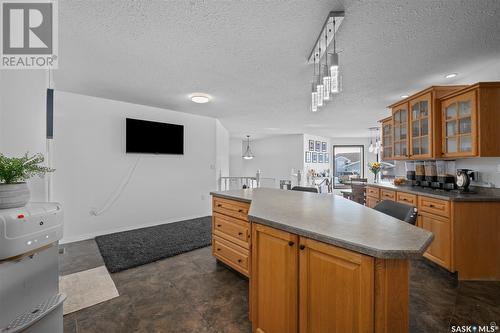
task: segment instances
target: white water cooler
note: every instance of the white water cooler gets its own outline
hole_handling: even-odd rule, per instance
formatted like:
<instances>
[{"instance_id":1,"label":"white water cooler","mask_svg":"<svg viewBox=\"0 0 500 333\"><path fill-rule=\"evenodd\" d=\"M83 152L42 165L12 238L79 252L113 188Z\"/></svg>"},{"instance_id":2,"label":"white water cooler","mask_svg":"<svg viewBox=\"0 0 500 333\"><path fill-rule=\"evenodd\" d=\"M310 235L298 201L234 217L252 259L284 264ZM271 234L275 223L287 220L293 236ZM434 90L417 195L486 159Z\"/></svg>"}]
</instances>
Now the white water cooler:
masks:
<instances>
[{"instance_id":1,"label":"white water cooler","mask_svg":"<svg viewBox=\"0 0 500 333\"><path fill-rule=\"evenodd\" d=\"M0 210L0 333L15 333L19 332L34 333L63 333L63 303L66 296L59 291L58 242L62 238L63 223L63 213L61 205L57 203L31 203L24 207Z\"/></svg>"}]
</instances>

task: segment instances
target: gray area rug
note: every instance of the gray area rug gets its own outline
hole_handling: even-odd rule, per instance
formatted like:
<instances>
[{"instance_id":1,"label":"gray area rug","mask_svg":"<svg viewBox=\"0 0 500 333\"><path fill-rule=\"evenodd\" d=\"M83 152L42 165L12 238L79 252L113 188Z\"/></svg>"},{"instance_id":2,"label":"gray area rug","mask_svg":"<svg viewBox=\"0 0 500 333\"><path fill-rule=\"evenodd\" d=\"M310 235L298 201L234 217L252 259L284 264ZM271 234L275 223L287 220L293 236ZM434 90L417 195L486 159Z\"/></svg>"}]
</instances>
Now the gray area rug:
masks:
<instances>
[{"instance_id":1,"label":"gray area rug","mask_svg":"<svg viewBox=\"0 0 500 333\"><path fill-rule=\"evenodd\" d=\"M96 237L95 239L107 268L112 273L118 272L190 251L196 249L211 245L211 216L199 218L171 223L128 231L115 233Z\"/></svg>"}]
</instances>

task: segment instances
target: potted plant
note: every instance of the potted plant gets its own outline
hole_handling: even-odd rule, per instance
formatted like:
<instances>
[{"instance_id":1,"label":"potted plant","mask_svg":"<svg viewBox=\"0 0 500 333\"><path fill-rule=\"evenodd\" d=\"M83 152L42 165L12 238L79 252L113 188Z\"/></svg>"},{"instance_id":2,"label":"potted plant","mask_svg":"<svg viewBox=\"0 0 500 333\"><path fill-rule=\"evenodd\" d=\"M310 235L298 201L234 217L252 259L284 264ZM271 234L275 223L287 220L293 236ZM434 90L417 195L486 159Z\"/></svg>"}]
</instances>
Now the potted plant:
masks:
<instances>
[{"instance_id":1,"label":"potted plant","mask_svg":"<svg viewBox=\"0 0 500 333\"><path fill-rule=\"evenodd\" d=\"M23 157L7 157L0 153L0 209L22 207L26 205L30 198L30 193L26 181L34 176L42 176L46 173L55 171L53 169L39 165L45 160L42 154L36 154L30 157L27 152Z\"/></svg>"},{"instance_id":2,"label":"potted plant","mask_svg":"<svg viewBox=\"0 0 500 333\"><path fill-rule=\"evenodd\" d=\"M378 178L377 176L381 169L381 163L379 162L371 162L367 164L370 171L374 174L374 183L378 183Z\"/></svg>"}]
</instances>

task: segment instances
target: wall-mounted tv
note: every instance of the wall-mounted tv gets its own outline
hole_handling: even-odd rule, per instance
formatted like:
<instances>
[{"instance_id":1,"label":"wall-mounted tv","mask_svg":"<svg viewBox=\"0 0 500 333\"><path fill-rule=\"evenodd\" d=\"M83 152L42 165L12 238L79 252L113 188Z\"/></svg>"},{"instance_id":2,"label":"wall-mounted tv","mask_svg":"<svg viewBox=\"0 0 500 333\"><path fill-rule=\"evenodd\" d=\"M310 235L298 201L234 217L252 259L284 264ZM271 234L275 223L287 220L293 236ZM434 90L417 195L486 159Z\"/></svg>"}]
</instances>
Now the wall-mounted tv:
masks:
<instances>
[{"instance_id":1,"label":"wall-mounted tv","mask_svg":"<svg viewBox=\"0 0 500 333\"><path fill-rule=\"evenodd\" d=\"M157 122L136 119L126 118L126 153L133 153L160 154L175 154L180 155L184 154L184 126L181 125Z\"/></svg>"}]
</instances>

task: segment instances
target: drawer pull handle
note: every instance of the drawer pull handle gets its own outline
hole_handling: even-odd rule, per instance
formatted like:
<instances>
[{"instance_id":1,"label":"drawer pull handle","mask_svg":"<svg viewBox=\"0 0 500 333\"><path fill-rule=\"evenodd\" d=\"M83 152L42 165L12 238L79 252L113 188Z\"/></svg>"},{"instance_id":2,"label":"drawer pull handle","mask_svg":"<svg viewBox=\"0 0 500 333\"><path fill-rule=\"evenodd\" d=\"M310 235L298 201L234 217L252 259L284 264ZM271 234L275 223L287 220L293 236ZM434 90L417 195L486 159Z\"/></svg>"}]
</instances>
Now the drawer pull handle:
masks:
<instances>
[{"instance_id":1,"label":"drawer pull handle","mask_svg":"<svg viewBox=\"0 0 500 333\"><path fill-rule=\"evenodd\" d=\"M221 224L217 224L217 227L221 227Z\"/></svg>"},{"instance_id":2,"label":"drawer pull handle","mask_svg":"<svg viewBox=\"0 0 500 333\"><path fill-rule=\"evenodd\" d=\"M217 207L222 207L222 204L217 204Z\"/></svg>"},{"instance_id":3,"label":"drawer pull handle","mask_svg":"<svg viewBox=\"0 0 500 333\"><path fill-rule=\"evenodd\" d=\"M238 233L239 237L240 236L244 234L241 232Z\"/></svg>"},{"instance_id":4,"label":"drawer pull handle","mask_svg":"<svg viewBox=\"0 0 500 333\"><path fill-rule=\"evenodd\" d=\"M305 245L302 244L299 246L300 250L304 250L305 249Z\"/></svg>"},{"instance_id":5,"label":"drawer pull handle","mask_svg":"<svg viewBox=\"0 0 500 333\"><path fill-rule=\"evenodd\" d=\"M243 211L243 209L239 209L238 212L242 213Z\"/></svg>"},{"instance_id":6,"label":"drawer pull handle","mask_svg":"<svg viewBox=\"0 0 500 333\"><path fill-rule=\"evenodd\" d=\"M289 246L293 246L294 244L294 242L293 241L289 241L288 244Z\"/></svg>"},{"instance_id":7,"label":"drawer pull handle","mask_svg":"<svg viewBox=\"0 0 500 333\"><path fill-rule=\"evenodd\" d=\"M429 204L429 207L434 208L434 205L433 204Z\"/></svg>"},{"instance_id":8,"label":"drawer pull handle","mask_svg":"<svg viewBox=\"0 0 500 333\"><path fill-rule=\"evenodd\" d=\"M237 260L239 264L240 263L243 261L240 259Z\"/></svg>"},{"instance_id":9,"label":"drawer pull handle","mask_svg":"<svg viewBox=\"0 0 500 333\"><path fill-rule=\"evenodd\" d=\"M217 251L221 251L221 248L217 248Z\"/></svg>"}]
</instances>

